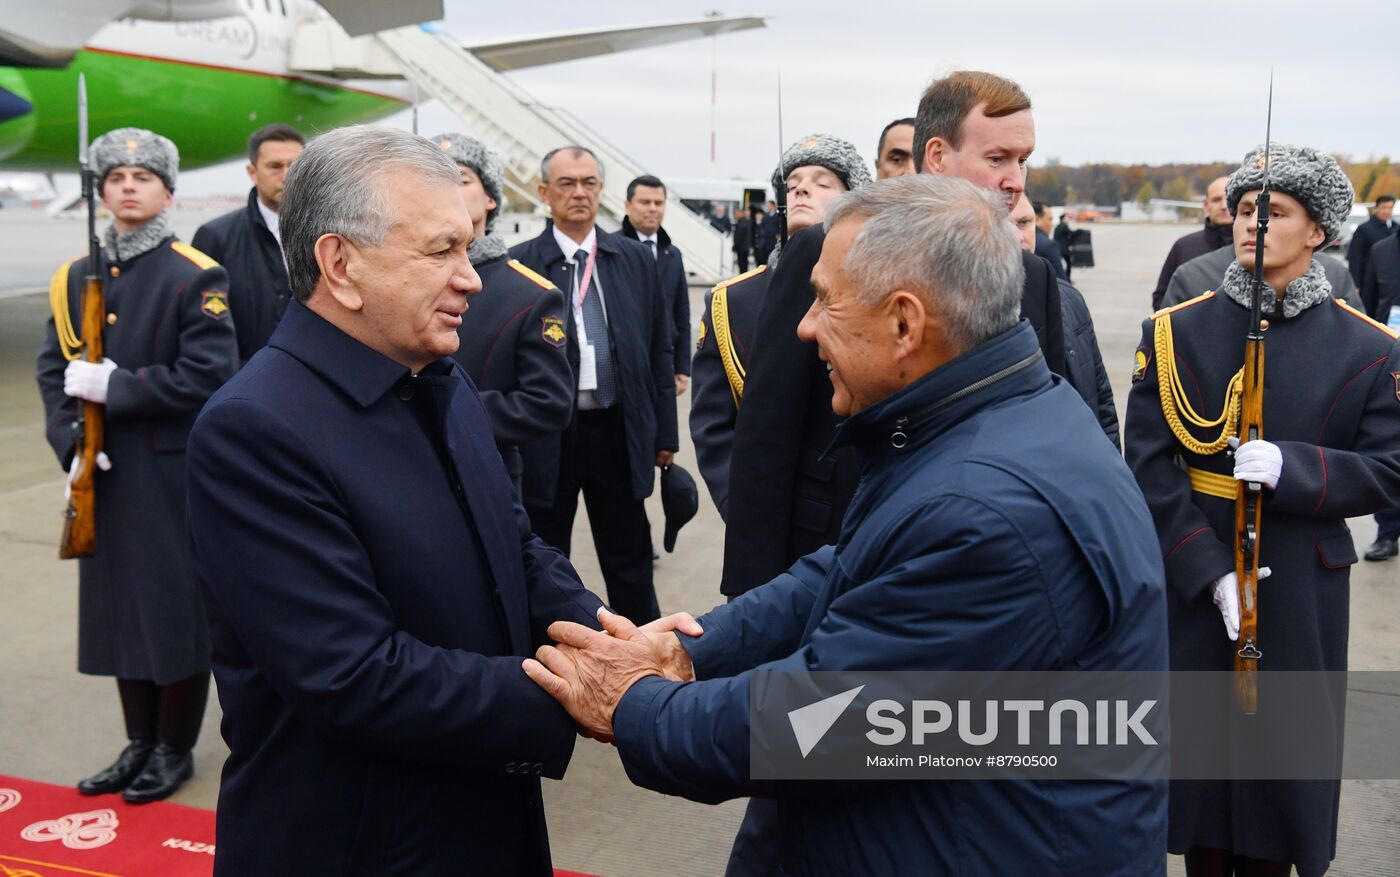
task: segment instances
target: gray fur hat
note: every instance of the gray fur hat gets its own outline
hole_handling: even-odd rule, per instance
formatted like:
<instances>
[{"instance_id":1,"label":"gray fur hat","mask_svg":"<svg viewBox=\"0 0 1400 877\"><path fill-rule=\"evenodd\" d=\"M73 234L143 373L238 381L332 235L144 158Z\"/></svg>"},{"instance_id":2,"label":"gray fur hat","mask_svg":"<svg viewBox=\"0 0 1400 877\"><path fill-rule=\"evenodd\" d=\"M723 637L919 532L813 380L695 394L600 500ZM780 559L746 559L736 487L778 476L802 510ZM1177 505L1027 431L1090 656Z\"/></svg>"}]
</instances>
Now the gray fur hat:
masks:
<instances>
[{"instance_id":1,"label":"gray fur hat","mask_svg":"<svg viewBox=\"0 0 1400 877\"><path fill-rule=\"evenodd\" d=\"M849 142L829 135L814 134L799 139L785 150L781 158L779 167L773 172L772 183L776 189L797 167L812 165L824 167L839 177L846 186L848 191L864 187L872 182L867 166L855 147Z\"/></svg>"},{"instance_id":2,"label":"gray fur hat","mask_svg":"<svg viewBox=\"0 0 1400 877\"><path fill-rule=\"evenodd\" d=\"M1321 227L1329 242L1337 238L1354 202L1354 191L1351 183L1334 158L1315 149L1272 142L1269 160L1270 188L1288 194L1300 202L1314 221ZM1244 193L1262 188L1265 163L1264 146L1259 146L1248 152L1240 168L1230 175L1226 190L1227 202L1232 215L1236 214L1239 203Z\"/></svg>"},{"instance_id":3,"label":"gray fur hat","mask_svg":"<svg viewBox=\"0 0 1400 877\"><path fill-rule=\"evenodd\" d=\"M90 162L96 173L99 186L111 170L120 166L134 166L149 170L162 180L168 191L174 193L179 165L179 152L174 143L165 137L145 129L129 127L113 130L95 139L90 147Z\"/></svg>"},{"instance_id":4,"label":"gray fur hat","mask_svg":"<svg viewBox=\"0 0 1400 877\"><path fill-rule=\"evenodd\" d=\"M503 166L497 155L478 140L461 134L445 133L429 139L445 150L454 161L471 169L478 177L487 193L497 202L497 206L488 212L487 219L488 228L499 213L504 202L503 196L504 174Z\"/></svg>"}]
</instances>

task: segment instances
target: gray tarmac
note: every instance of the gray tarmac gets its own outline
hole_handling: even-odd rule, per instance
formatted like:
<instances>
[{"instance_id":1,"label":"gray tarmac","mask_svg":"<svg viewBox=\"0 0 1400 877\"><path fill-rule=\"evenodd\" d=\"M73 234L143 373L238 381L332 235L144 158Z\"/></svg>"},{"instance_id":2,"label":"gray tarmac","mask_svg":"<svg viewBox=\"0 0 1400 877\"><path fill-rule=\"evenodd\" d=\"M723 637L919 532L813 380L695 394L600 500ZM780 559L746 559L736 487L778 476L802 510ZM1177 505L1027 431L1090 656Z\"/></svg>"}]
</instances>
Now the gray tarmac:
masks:
<instances>
[{"instance_id":1,"label":"gray tarmac","mask_svg":"<svg viewBox=\"0 0 1400 877\"><path fill-rule=\"evenodd\" d=\"M43 439L43 412L33 379L34 360L48 308L46 285L56 264L85 252L83 222L49 218L37 210L0 209L0 773L66 785L108 764L124 742L115 688L111 680L76 673L76 565L56 558L64 477ZM614 877L721 874L743 810L742 800L709 807L631 787L612 748L581 739L565 780L544 783L555 866ZM1121 413L1140 330L1161 261L1174 238L1193 230L1187 226L1092 224L1098 268L1077 271L1074 280L1089 303ZM1343 784L1338 856L1329 873L1341 876L1400 875L1400 781L1348 781ZM1400 562L1356 565L1352 577L1351 667L1355 669L1400 670ZM662 611L703 612L717 602L724 527L705 496L698 516L682 531L675 554L665 554L655 571ZM205 809L216 805L219 769L228 752L218 734L219 705L212 697L196 754L196 777L172 800ZM602 589L597 562L581 508L574 561L585 581ZM175 210L174 227L184 240L216 210ZM1351 522L1359 551L1374 537L1374 524L1368 519ZM657 545L661 542L662 511L654 497L648 506ZM678 461L696 472L685 428ZM698 321L704 290L693 288L692 311ZM1007 874L1029 873L1031 863L1008 863ZM1170 857L1168 874L1183 874L1179 858ZM690 395L681 398L683 427Z\"/></svg>"}]
</instances>

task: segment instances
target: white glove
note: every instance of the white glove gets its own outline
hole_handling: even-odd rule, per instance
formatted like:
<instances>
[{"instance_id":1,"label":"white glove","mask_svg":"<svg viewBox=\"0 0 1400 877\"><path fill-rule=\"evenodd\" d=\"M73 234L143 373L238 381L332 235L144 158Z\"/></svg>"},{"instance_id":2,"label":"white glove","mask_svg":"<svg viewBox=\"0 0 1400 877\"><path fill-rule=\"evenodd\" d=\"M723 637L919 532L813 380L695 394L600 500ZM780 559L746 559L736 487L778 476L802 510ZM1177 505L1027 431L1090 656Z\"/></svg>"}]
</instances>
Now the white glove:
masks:
<instances>
[{"instance_id":1,"label":"white glove","mask_svg":"<svg viewBox=\"0 0 1400 877\"><path fill-rule=\"evenodd\" d=\"M1276 487L1280 478L1283 461L1281 450L1275 444L1262 440L1247 441L1242 445L1233 437L1229 439L1229 446L1235 450L1234 478L1239 481L1257 482L1272 490Z\"/></svg>"},{"instance_id":2,"label":"white glove","mask_svg":"<svg viewBox=\"0 0 1400 877\"><path fill-rule=\"evenodd\" d=\"M1240 612L1238 582L1235 572L1231 572L1217 580L1212 584L1213 601L1220 611L1225 625L1228 638L1233 641L1237 640L1240 626ZM1261 581L1271 575L1271 569L1267 567L1259 567L1257 580Z\"/></svg>"},{"instance_id":3,"label":"white glove","mask_svg":"<svg viewBox=\"0 0 1400 877\"><path fill-rule=\"evenodd\" d=\"M91 363L81 360L74 360L68 363L64 377L64 394L99 404L105 404L108 393L108 386L112 372L118 368L117 364L107 357L100 363Z\"/></svg>"},{"instance_id":4,"label":"white glove","mask_svg":"<svg viewBox=\"0 0 1400 877\"><path fill-rule=\"evenodd\" d=\"M65 502L71 500L72 490L72 485L77 475L81 462L81 458L76 452L70 465L65 487ZM96 457L96 464L101 471L110 471L112 467L109 457L105 452L99 451Z\"/></svg>"}]
</instances>

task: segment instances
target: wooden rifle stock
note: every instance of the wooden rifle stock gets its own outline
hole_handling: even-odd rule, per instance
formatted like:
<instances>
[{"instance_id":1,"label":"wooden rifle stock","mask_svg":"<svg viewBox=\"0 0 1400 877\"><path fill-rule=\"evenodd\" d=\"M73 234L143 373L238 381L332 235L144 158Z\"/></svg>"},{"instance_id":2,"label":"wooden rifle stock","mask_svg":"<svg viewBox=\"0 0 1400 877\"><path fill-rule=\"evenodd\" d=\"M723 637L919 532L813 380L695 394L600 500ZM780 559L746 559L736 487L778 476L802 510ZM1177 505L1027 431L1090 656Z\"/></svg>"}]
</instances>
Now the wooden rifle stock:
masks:
<instances>
[{"instance_id":1,"label":"wooden rifle stock","mask_svg":"<svg viewBox=\"0 0 1400 877\"><path fill-rule=\"evenodd\" d=\"M1262 488L1257 482L1237 482L1234 554L1240 613L1238 645L1234 663L1236 699L1244 713L1252 716L1257 710L1257 664L1262 654L1258 647L1258 581L1261 510L1260 499ZM1246 341L1245 358L1238 437L1242 443L1262 438L1262 419L1264 375L1264 345L1261 333L1256 326Z\"/></svg>"},{"instance_id":2,"label":"wooden rifle stock","mask_svg":"<svg viewBox=\"0 0 1400 877\"><path fill-rule=\"evenodd\" d=\"M81 401L81 417L74 422L75 452L79 460L78 469L72 480L69 502L64 514L64 525L59 554L62 559L93 556L95 552L95 481L97 455L102 451L104 438L104 406L93 402ZM102 286L96 274L98 266L93 263L85 280L82 301L81 337L84 341L84 361L99 364L103 358L102 334L105 315L105 304Z\"/></svg>"}]
</instances>

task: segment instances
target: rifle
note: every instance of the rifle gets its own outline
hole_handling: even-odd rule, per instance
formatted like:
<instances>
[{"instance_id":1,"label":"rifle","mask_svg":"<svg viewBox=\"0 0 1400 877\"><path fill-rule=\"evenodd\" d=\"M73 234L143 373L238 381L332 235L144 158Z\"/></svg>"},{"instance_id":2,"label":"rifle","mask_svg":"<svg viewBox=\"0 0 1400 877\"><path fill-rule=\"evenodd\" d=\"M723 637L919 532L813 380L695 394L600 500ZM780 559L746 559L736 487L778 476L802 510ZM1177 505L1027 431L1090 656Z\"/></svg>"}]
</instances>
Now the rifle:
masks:
<instances>
[{"instance_id":1,"label":"rifle","mask_svg":"<svg viewBox=\"0 0 1400 877\"><path fill-rule=\"evenodd\" d=\"M787 191L783 169L783 157L785 146L783 139L782 124L781 71L778 75L778 90L777 94L779 155L775 186L775 210L778 221L778 237L780 244L786 245L788 239L787 218Z\"/></svg>"},{"instance_id":2,"label":"rifle","mask_svg":"<svg viewBox=\"0 0 1400 877\"><path fill-rule=\"evenodd\" d=\"M64 512L64 525L59 552L61 559L93 556L96 552L95 537L95 478L97 457L103 446L104 432L103 405L82 400L80 417L73 423L75 451L80 463L72 480L68 505ZM100 269L100 249L96 229L96 183L89 159L88 144L88 114L85 76L79 75L79 158L83 197L88 211L88 233L89 255L81 303L81 355L87 362L100 363L103 358L102 332L104 323L105 305Z\"/></svg>"},{"instance_id":3,"label":"rifle","mask_svg":"<svg viewBox=\"0 0 1400 877\"><path fill-rule=\"evenodd\" d=\"M1234 556L1240 608L1239 647L1234 661L1236 699L1245 715L1253 715L1258 711L1257 667L1260 657L1257 606L1262 484L1255 482L1239 482L1237 488L1235 526ZM1241 409L1237 434L1241 444L1262 438L1263 428L1262 417L1265 355L1263 334L1266 327L1261 315L1264 290L1263 269L1265 240L1269 223L1270 199L1269 187L1271 142L1272 78L1271 72L1265 146L1263 183L1256 204L1256 243L1249 326L1245 341Z\"/></svg>"}]
</instances>

